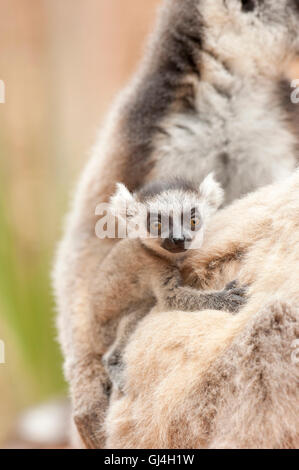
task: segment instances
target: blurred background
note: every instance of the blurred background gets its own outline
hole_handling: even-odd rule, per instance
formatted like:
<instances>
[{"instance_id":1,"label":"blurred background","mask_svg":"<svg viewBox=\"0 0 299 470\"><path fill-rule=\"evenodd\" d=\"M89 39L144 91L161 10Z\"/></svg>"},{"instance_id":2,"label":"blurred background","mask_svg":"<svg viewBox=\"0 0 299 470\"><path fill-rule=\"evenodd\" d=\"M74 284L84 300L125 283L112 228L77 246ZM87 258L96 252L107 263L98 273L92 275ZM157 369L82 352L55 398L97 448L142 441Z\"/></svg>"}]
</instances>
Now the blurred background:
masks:
<instances>
[{"instance_id":1,"label":"blurred background","mask_svg":"<svg viewBox=\"0 0 299 470\"><path fill-rule=\"evenodd\" d=\"M66 393L61 370L61 356L55 340L55 313L50 282L50 274L56 242L61 235L64 215L68 206L69 198L95 138L97 129L115 95L131 75L142 53L145 38L154 20L158 0L0 0L0 80L4 81L6 89L6 103L0 105L0 339L5 342L6 364L0 364L0 448L9 434L13 435L16 416L26 407Z\"/></svg>"},{"instance_id":2,"label":"blurred background","mask_svg":"<svg viewBox=\"0 0 299 470\"><path fill-rule=\"evenodd\" d=\"M0 365L0 448L9 436L14 436L15 419L23 409L55 397L65 396L66 390L61 371L61 356L55 340L55 310L51 291L50 274L56 244L62 233L63 220L73 188L95 138L97 130L112 100L131 75L142 53L145 39L153 23L158 0L0 0L0 80L4 81L6 89L6 103L0 105L0 340L5 341L6 363ZM299 70L295 68L288 72L293 78L299 78Z\"/></svg>"}]
</instances>

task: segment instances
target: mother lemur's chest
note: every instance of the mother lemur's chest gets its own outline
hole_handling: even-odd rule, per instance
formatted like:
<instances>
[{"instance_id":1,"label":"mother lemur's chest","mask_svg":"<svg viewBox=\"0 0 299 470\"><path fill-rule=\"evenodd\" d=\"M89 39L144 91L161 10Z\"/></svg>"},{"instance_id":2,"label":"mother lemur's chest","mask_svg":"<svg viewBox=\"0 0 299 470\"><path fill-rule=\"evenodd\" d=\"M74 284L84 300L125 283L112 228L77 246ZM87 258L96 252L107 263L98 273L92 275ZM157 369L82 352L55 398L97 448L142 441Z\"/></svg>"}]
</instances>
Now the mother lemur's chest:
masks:
<instances>
[{"instance_id":1,"label":"mother lemur's chest","mask_svg":"<svg viewBox=\"0 0 299 470\"><path fill-rule=\"evenodd\" d=\"M211 171L215 171L217 178L226 190L226 199L227 203L242 195L266 184L288 175L296 165L295 152L295 137L291 132L286 121L283 109L279 106L277 98L269 96L264 90L243 89L234 95L228 96L224 93L219 93L209 84L201 84L197 94L194 110L187 113L180 112L172 113L163 121L162 125L164 132L156 136L155 147L155 166L149 178L159 178L173 174L195 179L199 181Z\"/></svg>"}]
</instances>

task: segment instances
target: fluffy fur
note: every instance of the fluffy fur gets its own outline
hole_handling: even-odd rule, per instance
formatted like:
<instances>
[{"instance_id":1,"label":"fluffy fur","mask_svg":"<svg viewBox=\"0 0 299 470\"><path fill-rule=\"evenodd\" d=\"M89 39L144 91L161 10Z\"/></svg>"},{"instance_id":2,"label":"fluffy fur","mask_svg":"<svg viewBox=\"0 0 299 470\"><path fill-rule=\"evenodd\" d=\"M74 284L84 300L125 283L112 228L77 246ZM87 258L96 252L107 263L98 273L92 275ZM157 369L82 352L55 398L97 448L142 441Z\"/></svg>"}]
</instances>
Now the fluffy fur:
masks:
<instances>
[{"instance_id":1,"label":"fluffy fur","mask_svg":"<svg viewBox=\"0 0 299 470\"><path fill-rule=\"evenodd\" d=\"M201 250L191 255L192 259L186 266L187 281L202 288L219 288L236 277L241 282L249 285L248 302L236 317L224 312L208 311L193 313L154 311L141 321L125 349L124 394L115 391L106 421L107 448L296 448L299 444L299 366L292 358L293 344L299 337L299 171L283 183L267 187L219 212L211 223L208 236Z\"/></svg>"},{"instance_id":2,"label":"fluffy fur","mask_svg":"<svg viewBox=\"0 0 299 470\"><path fill-rule=\"evenodd\" d=\"M121 181L133 192L146 183L166 177L180 175L200 181L212 170L225 190L226 204L241 195L289 174L296 164L295 150L298 143L297 130L289 124L296 120L297 106L291 108L282 91L282 79L285 68L298 49L299 8L296 0L267 0L256 2L253 10L247 11L241 0L164 0L157 25L138 73L117 101L99 138L90 161L81 179L58 254L54 274L54 285L59 313L57 321L60 341L65 359L64 369L66 378L69 383L75 421L86 447L101 447L105 438L96 433L103 418L98 404L108 399L105 391L106 375L101 363L102 355L92 343L94 318L102 301L100 290L94 288L104 282L100 265L118 240L99 240L95 234L96 217L95 209L98 204L109 200L117 181ZM112 342L116 330L111 326Z\"/></svg>"}]
</instances>

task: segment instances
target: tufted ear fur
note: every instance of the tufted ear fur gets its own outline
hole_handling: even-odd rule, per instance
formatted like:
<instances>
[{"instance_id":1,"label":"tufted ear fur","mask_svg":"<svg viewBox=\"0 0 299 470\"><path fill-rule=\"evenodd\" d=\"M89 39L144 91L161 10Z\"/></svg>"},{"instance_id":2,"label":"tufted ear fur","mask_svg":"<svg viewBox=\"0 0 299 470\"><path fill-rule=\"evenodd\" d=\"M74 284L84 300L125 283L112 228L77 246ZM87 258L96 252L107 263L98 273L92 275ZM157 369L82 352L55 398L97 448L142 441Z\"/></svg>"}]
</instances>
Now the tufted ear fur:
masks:
<instances>
[{"instance_id":1,"label":"tufted ear fur","mask_svg":"<svg viewBox=\"0 0 299 470\"><path fill-rule=\"evenodd\" d=\"M214 179L214 173L210 173L204 180L201 184L199 190L202 197L206 200L210 207L216 210L220 207L224 200L224 191L219 183Z\"/></svg>"},{"instance_id":2,"label":"tufted ear fur","mask_svg":"<svg viewBox=\"0 0 299 470\"><path fill-rule=\"evenodd\" d=\"M135 195L130 192L125 185L121 183L117 183L117 189L115 193L110 200L110 212L117 218L124 221L129 217L134 216L137 212L137 201Z\"/></svg>"}]
</instances>

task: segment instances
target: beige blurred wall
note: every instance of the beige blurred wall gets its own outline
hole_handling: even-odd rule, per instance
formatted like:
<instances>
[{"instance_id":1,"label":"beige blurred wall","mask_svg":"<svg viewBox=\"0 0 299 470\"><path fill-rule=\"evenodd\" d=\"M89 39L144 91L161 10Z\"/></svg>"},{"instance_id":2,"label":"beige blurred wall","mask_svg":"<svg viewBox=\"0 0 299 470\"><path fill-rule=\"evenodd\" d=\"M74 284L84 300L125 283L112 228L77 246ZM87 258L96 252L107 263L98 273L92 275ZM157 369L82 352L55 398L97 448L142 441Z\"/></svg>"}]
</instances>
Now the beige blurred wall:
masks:
<instances>
[{"instance_id":1,"label":"beige blurred wall","mask_svg":"<svg viewBox=\"0 0 299 470\"><path fill-rule=\"evenodd\" d=\"M0 0L0 78L6 83L6 105L0 107L1 130L0 135L6 151L3 157L6 162L4 167L12 178L11 195L14 216L20 226L23 219L27 221L25 230L30 239L36 232L35 210L34 199L37 194L43 194L39 209L56 213L56 206L51 206L48 196L53 182L60 186L63 192L78 171L95 137L97 127L115 95L131 74L142 52L145 37L153 21L158 0ZM25 209L21 216L18 209L21 202Z\"/></svg>"}]
</instances>

